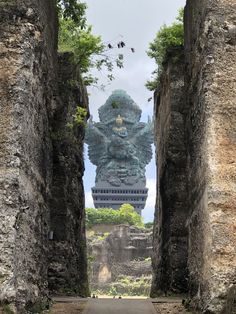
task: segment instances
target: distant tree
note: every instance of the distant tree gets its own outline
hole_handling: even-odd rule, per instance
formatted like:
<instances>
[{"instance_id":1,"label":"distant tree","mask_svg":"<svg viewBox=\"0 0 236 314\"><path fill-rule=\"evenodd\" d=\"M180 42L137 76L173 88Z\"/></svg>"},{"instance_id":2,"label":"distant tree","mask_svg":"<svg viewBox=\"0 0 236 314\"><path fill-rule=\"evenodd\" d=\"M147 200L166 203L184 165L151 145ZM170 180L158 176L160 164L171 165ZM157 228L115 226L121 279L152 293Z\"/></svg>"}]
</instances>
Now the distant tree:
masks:
<instances>
[{"instance_id":1,"label":"distant tree","mask_svg":"<svg viewBox=\"0 0 236 314\"><path fill-rule=\"evenodd\" d=\"M183 16L184 10L181 8L177 17L175 21L169 26L163 25L157 33L155 39L149 44L149 48L147 52L148 56L154 59L158 67L152 74L154 75L151 80L147 81L146 86L149 90L155 90L158 84L159 78L163 65L167 61L168 51L172 48L181 47L184 43L184 35Z\"/></svg>"},{"instance_id":2,"label":"distant tree","mask_svg":"<svg viewBox=\"0 0 236 314\"><path fill-rule=\"evenodd\" d=\"M125 204L121 205L120 209L119 209L121 217L125 217L124 218L125 221L126 219L129 224L133 224L140 227L143 227L143 224L142 217L135 211L133 206L129 204Z\"/></svg>"},{"instance_id":3,"label":"distant tree","mask_svg":"<svg viewBox=\"0 0 236 314\"><path fill-rule=\"evenodd\" d=\"M131 204L125 203L121 205L119 209L122 213L127 214L132 214L134 212L134 208Z\"/></svg>"},{"instance_id":4,"label":"distant tree","mask_svg":"<svg viewBox=\"0 0 236 314\"><path fill-rule=\"evenodd\" d=\"M123 224L136 225L134 226L142 227L144 226L142 218L134 209L130 204L123 204L118 211L110 208L102 208L98 209L92 208L86 208L86 224L88 228L90 228L94 225L99 224L112 224L116 225Z\"/></svg>"}]
</instances>

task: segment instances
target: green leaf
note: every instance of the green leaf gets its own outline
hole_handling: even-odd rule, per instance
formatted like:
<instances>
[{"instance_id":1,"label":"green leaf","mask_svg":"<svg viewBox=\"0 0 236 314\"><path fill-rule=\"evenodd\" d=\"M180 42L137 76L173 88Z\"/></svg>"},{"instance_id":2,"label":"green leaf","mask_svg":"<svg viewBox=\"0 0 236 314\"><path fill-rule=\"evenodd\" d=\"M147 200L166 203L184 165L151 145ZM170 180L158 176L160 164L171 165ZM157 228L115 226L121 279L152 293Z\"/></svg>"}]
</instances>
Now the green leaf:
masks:
<instances>
[{"instance_id":1,"label":"green leaf","mask_svg":"<svg viewBox=\"0 0 236 314\"><path fill-rule=\"evenodd\" d=\"M157 33L153 41L149 44L149 48L147 54L149 57L154 59L158 67L158 70L156 70L152 79L147 81L145 85L150 90L155 90L159 82L159 78L162 71L163 65L166 61L168 56L168 51L171 49L180 47L184 45L184 35L183 16L184 10L181 8L178 15L173 23L169 26L164 24Z\"/></svg>"}]
</instances>

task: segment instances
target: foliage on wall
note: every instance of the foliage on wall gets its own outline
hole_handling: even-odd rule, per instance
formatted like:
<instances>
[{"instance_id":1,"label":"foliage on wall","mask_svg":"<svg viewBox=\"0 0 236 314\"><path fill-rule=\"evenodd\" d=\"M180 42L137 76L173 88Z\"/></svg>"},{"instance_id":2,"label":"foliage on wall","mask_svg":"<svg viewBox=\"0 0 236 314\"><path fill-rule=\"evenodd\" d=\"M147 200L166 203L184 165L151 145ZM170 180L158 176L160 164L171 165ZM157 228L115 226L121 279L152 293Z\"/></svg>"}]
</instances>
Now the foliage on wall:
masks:
<instances>
[{"instance_id":1,"label":"foliage on wall","mask_svg":"<svg viewBox=\"0 0 236 314\"><path fill-rule=\"evenodd\" d=\"M146 87L150 90L155 90L158 85L160 74L163 68L163 64L167 61L168 56L168 52L172 49L182 47L184 43L184 33L183 18L184 10L180 9L175 21L169 26L164 24L157 33L153 41L149 44L149 48L147 52L148 56L154 59L158 67L152 74L152 78L146 82Z\"/></svg>"},{"instance_id":2,"label":"foliage on wall","mask_svg":"<svg viewBox=\"0 0 236 314\"><path fill-rule=\"evenodd\" d=\"M107 82L111 81L115 78L112 73L114 66L121 68L123 67L123 53L114 54L114 47L110 44L104 44L100 36L97 36L92 33L92 26L87 24L86 14L87 4L74 0L57 0L58 13L59 17L59 33L58 48L59 52L72 52L72 61L79 66L85 85L90 86L88 85L98 86L98 78L91 74L91 70L95 69L99 71L105 70L107 77ZM120 50L125 47L125 42L121 42L117 45Z\"/></svg>"}]
</instances>

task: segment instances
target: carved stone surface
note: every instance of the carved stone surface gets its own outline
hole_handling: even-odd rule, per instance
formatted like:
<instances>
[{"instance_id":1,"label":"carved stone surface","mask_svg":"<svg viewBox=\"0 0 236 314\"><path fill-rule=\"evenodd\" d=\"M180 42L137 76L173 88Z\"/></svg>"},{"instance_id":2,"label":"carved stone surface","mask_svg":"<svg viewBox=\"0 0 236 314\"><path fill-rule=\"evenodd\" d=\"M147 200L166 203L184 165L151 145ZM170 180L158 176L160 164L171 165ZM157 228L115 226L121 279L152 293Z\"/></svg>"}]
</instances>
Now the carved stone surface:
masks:
<instances>
[{"instance_id":1,"label":"carved stone surface","mask_svg":"<svg viewBox=\"0 0 236 314\"><path fill-rule=\"evenodd\" d=\"M83 126L73 126L73 129L67 127L72 120L78 103L88 110L87 92L83 85L78 67L71 63L71 54L65 53L59 55L58 62L58 72L59 96L52 126L53 166L53 171L51 189L51 193L49 201L50 211L50 232L54 234L50 240L49 253L48 284L51 293L77 293L81 296L85 297L89 295L88 287L85 230L84 191L82 182L82 178L84 170L83 155L83 148L84 130ZM73 86L69 85L70 80L75 80Z\"/></svg>"},{"instance_id":2,"label":"carved stone surface","mask_svg":"<svg viewBox=\"0 0 236 314\"><path fill-rule=\"evenodd\" d=\"M151 264L152 244L152 229L146 229L125 225L94 225L91 230L88 230L87 238L88 244L88 254L90 258L90 264L89 273L91 290L93 291L98 289L104 292L110 291L113 286L118 293L122 294L129 293L130 287L136 295L149 292L152 270ZM145 278L146 284L135 288L133 284L136 280L140 280ZM130 279L130 284L122 284L122 279Z\"/></svg>"},{"instance_id":3,"label":"carved stone surface","mask_svg":"<svg viewBox=\"0 0 236 314\"><path fill-rule=\"evenodd\" d=\"M141 110L124 90L115 90L104 105L99 108L99 112L100 122L94 123L91 117L86 132L86 142L89 146L89 157L91 162L97 166L96 177L96 186L111 187L131 188L134 186L144 189L146 184L145 171L145 167L150 161L152 157L152 150L151 145L153 141L153 122L149 119L147 123L140 122Z\"/></svg>"},{"instance_id":4,"label":"carved stone surface","mask_svg":"<svg viewBox=\"0 0 236 314\"><path fill-rule=\"evenodd\" d=\"M152 131L154 126L150 120L148 123L139 122L141 115L141 110L127 94L125 91L117 90L111 95L103 106L99 110L100 122L96 123L90 119L86 134L86 141L89 145L89 157L92 163L97 165L96 182L103 181L107 181L113 186L121 186L122 183L131 186L138 182L143 181L145 184L145 166L150 162L152 155L151 145L153 141Z\"/></svg>"},{"instance_id":5,"label":"carved stone surface","mask_svg":"<svg viewBox=\"0 0 236 314\"><path fill-rule=\"evenodd\" d=\"M236 307L236 252L235 248L236 238L236 212L235 208L236 192L236 165L235 161L236 151L236 108L235 104L236 92L235 76L236 70L236 47L234 43L235 37L233 30L235 28L236 2L231 0L189 1L186 8L186 33L185 42L186 68L186 82L187 112L186 123L188 167L188 184L190 211L188 222L189 234L188 264L190 279L190 294L192 306L197 307L200 312L207 313L235 313Z\"/></svg>"}]
</instances>

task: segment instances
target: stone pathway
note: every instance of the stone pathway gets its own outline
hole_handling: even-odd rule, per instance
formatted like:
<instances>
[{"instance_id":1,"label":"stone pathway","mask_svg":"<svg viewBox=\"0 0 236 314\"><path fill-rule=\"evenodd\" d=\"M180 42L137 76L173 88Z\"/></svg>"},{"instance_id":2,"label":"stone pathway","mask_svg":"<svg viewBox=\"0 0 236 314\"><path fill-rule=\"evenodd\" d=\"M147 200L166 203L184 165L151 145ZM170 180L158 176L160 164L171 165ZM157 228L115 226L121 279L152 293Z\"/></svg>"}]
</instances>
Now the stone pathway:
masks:
<instances>
[{"instance_id":1,"label":"stone pathway","mask_svg":"<svg viewBox=\"0 0 236 314\"><path fill-rule=\"evenodd\" d=\"M81 300L72 300L70 301L64 301L56 302L53 306L49 311L45 311L44 314L82 314L86 307L87 301Z\"/></svg>"},{"instance_id":2,"label":"stone pathway","mask_svg":"<svg viewBox=\"0 0 236 314\"><path fill-rule=\"evenodd\" d=\"M64 297L53 297L53 305L50 309L43 312L42 314L82 314L86 307L88 300L88 299L81 298L77 297L70 297L66 296Z\"/></svg>"},{"instance_id":3,"label":"stone pathway","mask_svg":"<svg viewBox=\"0 0 236 314\"><path fill-rule=\"evenodd\" d=\"M156 310L157 314L191 314L191 312L186 310L181 303L182 302L173 302L163 303L157 302L159 303L153 303L154 306Z\"/></svg>"},{"instance_id":4,"label":"stone pathway","mask_svg":"<svg viewBox=\"0 0 236 314\"><path fill-rule=\"evenodd\" d=\"M134 299L89 299L87 305L83 314L145 314L156 314L156 312L152 304L149 300L143 299L144 300Z\"/></svg>"},{"instance_id":5,"label":"stone pathway","mask_svg":"<svg viewBox=\"0 0 236 314\"><path fill-rule=\"evenodd\" d=\"M45 311L44 314L109 314L184 314L188 313L181 303L181 299L177 298L169 298L147 299L114 299L110 298L88 299L84 299L73 297L59 297L54 299L53 297L54 303L53 307L49 311Z\"/></svg>"}]
</instances>

